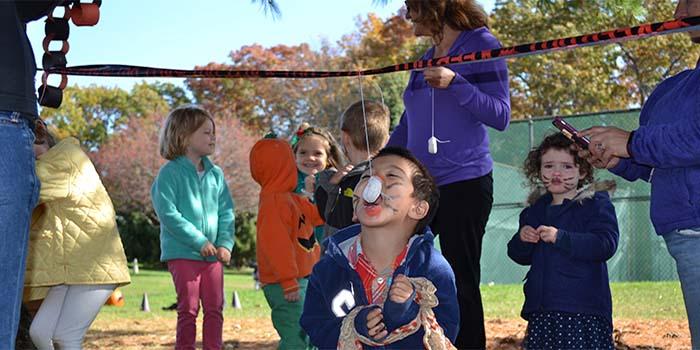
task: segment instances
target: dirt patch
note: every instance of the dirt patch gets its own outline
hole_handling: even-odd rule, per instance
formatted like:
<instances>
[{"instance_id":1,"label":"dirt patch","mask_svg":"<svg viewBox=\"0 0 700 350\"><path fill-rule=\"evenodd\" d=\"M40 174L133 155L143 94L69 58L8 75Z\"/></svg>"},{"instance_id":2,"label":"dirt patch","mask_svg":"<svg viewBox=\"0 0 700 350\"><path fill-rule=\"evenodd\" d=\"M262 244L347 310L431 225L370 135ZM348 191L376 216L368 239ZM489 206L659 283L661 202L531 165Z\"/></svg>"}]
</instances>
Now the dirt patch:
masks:
<instances>
[{"instance_id":1,"label":"dirt patch","mask_svg":"<svg viewBox=\"0 0 700 350\"><path fill-rule=\"evenodd\" d=\"M173 349L175 340L175 317L170 318L156 318L149 320L137 320L115 321L97 320L86 337L85 349ZM686 320L616 320L614 334L617 349L624 350L633 349L644 350L671 349L675 350L690 349L690 338ZM226 319L224 326L224 349L258 350L263 349L275 349L278 338L270 320L264 319ZM518 319L489 319L486 323L488 349L508 350L519 349L525 332L526 322ZM201 339L201 329L198 329L198 339ZM197 326L201 327L201 318Z\"/></svg>"}]
</instances>

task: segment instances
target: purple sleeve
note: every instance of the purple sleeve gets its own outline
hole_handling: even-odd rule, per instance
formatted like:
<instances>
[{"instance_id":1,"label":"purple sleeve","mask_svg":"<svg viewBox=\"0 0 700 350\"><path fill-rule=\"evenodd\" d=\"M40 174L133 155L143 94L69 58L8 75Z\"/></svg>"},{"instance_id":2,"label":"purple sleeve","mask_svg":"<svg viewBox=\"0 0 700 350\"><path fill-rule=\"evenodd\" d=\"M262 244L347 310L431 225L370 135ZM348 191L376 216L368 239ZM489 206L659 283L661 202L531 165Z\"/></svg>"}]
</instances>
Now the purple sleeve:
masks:
<instances>
[{"instance_id":1,"label":"purple sleeve","mask_svg":"<svg viewBox=\"0 0 700 350\"><path fill-rule=\"evenodd\" d=\"M400 147L406 148L408 140L407 133L407 124L406 126L407 121L406 112L404 111L401 118L399 123L394 130L390 136L387 146L391 146Z\"/></svg>"}]
</instances>

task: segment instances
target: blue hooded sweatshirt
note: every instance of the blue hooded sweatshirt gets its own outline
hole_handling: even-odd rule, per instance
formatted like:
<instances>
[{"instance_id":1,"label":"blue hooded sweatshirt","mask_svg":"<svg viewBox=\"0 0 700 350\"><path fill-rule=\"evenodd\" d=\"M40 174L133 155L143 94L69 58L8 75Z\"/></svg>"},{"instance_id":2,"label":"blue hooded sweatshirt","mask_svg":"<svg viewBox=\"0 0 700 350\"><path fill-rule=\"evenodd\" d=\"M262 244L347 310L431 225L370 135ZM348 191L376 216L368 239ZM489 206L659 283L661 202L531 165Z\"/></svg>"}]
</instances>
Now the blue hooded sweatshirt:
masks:
<instances>
[{"instance_id":1,"label":"blue hooded sweatshirt","mask_svg":"<svg viewBox=\"0 0 700 350\"><path fill-rule=\"evenodd\" d=\"M612 305L606 261L613 256L617 248L619 236L615 211L607 192L590 189L582 192L572 200L565 200L562 205L551 206L552 195L547 193L521 212L519 229L508 244L508 256L519 265L531 265L530 269L525 278L525 302L521 314L524 319L528 319L531 312L553 311L603 316L612 323ZM542 242L532 243L520 241L519 230L526 225L536 228L542 225L557 227L558 231L555 243Z\"/></svg>"},{"instance_id":2,"label":"blue hooded sweatshirt","mask_svg":"<svg viewBox=\"0 0 700 350\"><path fill-rule=\"evenodd\" d=\"M336 349L344 317L356 306L368 305L365 291L359 275L351 266L346 254L350 245L354 244L354 238L360 234L361 225L353 225L337 232L327 240L328 246L322 259L315 265L308 284L305 304L300 322L302 327L310 337L312 344L321 349ZM394 275L403 274L409 277L424 277L431 281L437 289L436 295L440 304L433 309L436 318L448 338L453 342L457 335L459 324L459 312L454 275L450 266L442 255L432 247L434 237L428 227L421 234L413 236L404 262L395 270ZM414 319L417 315L419 309L418 304L411 300L399 305L388 300L384 306L384 322L389 332ZM421 328L414 334L387 346L383 349L422 349L424 332ZM356 329L363 335L367 335L366 325L357 320L366 318L366 309L356 316ZM366 345L363 349L377 349Z\"/></svg>"},{"instance_id":3,"label":"blue hooded sweatshirt","mask_svg":"<svg viewBox=\"0 0 700 350\"><path fill-rule=\"evenodd\" d=\"M665 234L675 230L696 228L700 227L700 72L697 67L692 70L686 70L664 81L657 86L644 105L640 117L640 127L632 134L628 147L631 158L622 160L610 171L630 181L641 179L651 183L651 200L650 215L657 234Z\"/></svg>"},{"instance_id":4,"label":"blue hooded sweatshirt","mask_svg":"<svg viewBox=\"0 0 700 350\"><path fill-rule=\"evenodd\" d=\"M510 105L508 73L506 60L495 60L487 62L446 66L457 74L446 89L433 89L426 83L422 72L416 70L412 72L403 96L405 111L399 124L391 135L388 146L399 146L409 149L429 170L439 186L480 177L491 172L493 163L489 150L488 126L501 131L506 129L510 120ZM500 42L484 27L460 33L448 52L450 56L461 55L473 52L501 48ZM428 140L431 136L433 111L434 113L434 133L437 138L448 143L440 143L436 154L429 154L428 149ZM434 48L430 48L421 59L433 59Z\"/></svg>"}]
</instances>

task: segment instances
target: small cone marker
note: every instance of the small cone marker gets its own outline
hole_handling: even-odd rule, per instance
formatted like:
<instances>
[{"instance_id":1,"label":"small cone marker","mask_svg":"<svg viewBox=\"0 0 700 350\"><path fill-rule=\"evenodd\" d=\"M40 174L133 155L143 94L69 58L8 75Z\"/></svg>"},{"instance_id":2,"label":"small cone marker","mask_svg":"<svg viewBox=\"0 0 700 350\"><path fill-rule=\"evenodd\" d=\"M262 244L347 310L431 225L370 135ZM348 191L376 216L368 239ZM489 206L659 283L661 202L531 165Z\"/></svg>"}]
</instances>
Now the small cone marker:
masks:
<instances>
[{"instance_id":1,"label":"small cone marker","mask_svg":"<svg viewBox=\"0 0 700 350\"><path fill-rule=\"evenodd\" d=\"M139 259L135 258L133 260L133 272L135 275L140 273L139 272L138 260Z\"/></svg>"},{"instance_id":2,"label":"small cone marker","mask_svg":"<svg viewBox=\"0 0 700 350\"><path fill-rule=\"evenodd\" d=\"M238 294L237 291L234 291L233 294L233 298L232 305L234 309L242 309L242 307L240 299Z\"/></svg>"},{"instance_id":3,"label":"small cone marker","mask_svg":"<svg viewBox=\"0 0 700 350\"><path fill-rule=\"evenodd\" d=\"M147 293L144 293L141 305L141 311L148 312L150 312L151 311L148 299Z\"/></svg>"}]
</instances>

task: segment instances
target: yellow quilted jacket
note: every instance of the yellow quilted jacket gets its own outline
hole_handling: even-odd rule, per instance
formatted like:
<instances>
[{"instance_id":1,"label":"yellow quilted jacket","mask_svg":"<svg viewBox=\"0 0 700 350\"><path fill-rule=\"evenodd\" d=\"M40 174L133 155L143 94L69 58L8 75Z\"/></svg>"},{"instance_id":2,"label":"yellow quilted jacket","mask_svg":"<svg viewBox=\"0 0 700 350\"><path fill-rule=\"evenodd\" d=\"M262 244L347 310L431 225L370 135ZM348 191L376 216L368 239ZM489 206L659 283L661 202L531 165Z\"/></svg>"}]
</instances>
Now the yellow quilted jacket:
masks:
<instances>
[{"instance_id":1,"label":"yellow quilted jacket","mask_svg":"<svg viewBox=\"0 0 700 350\"><path fill-rule=\"evenodd\" d=\"M50 286L65 284L113 284L122 285L130 282L124 249L116 226L115 213L111 200L87 154L81 150L78 140L74 138L66 138L51 148L36 161L36 171L41 184L39 203L33 213L25 280L25 294L25 300L32 300L44 298Z\"/></svg>"}]
</instances>

